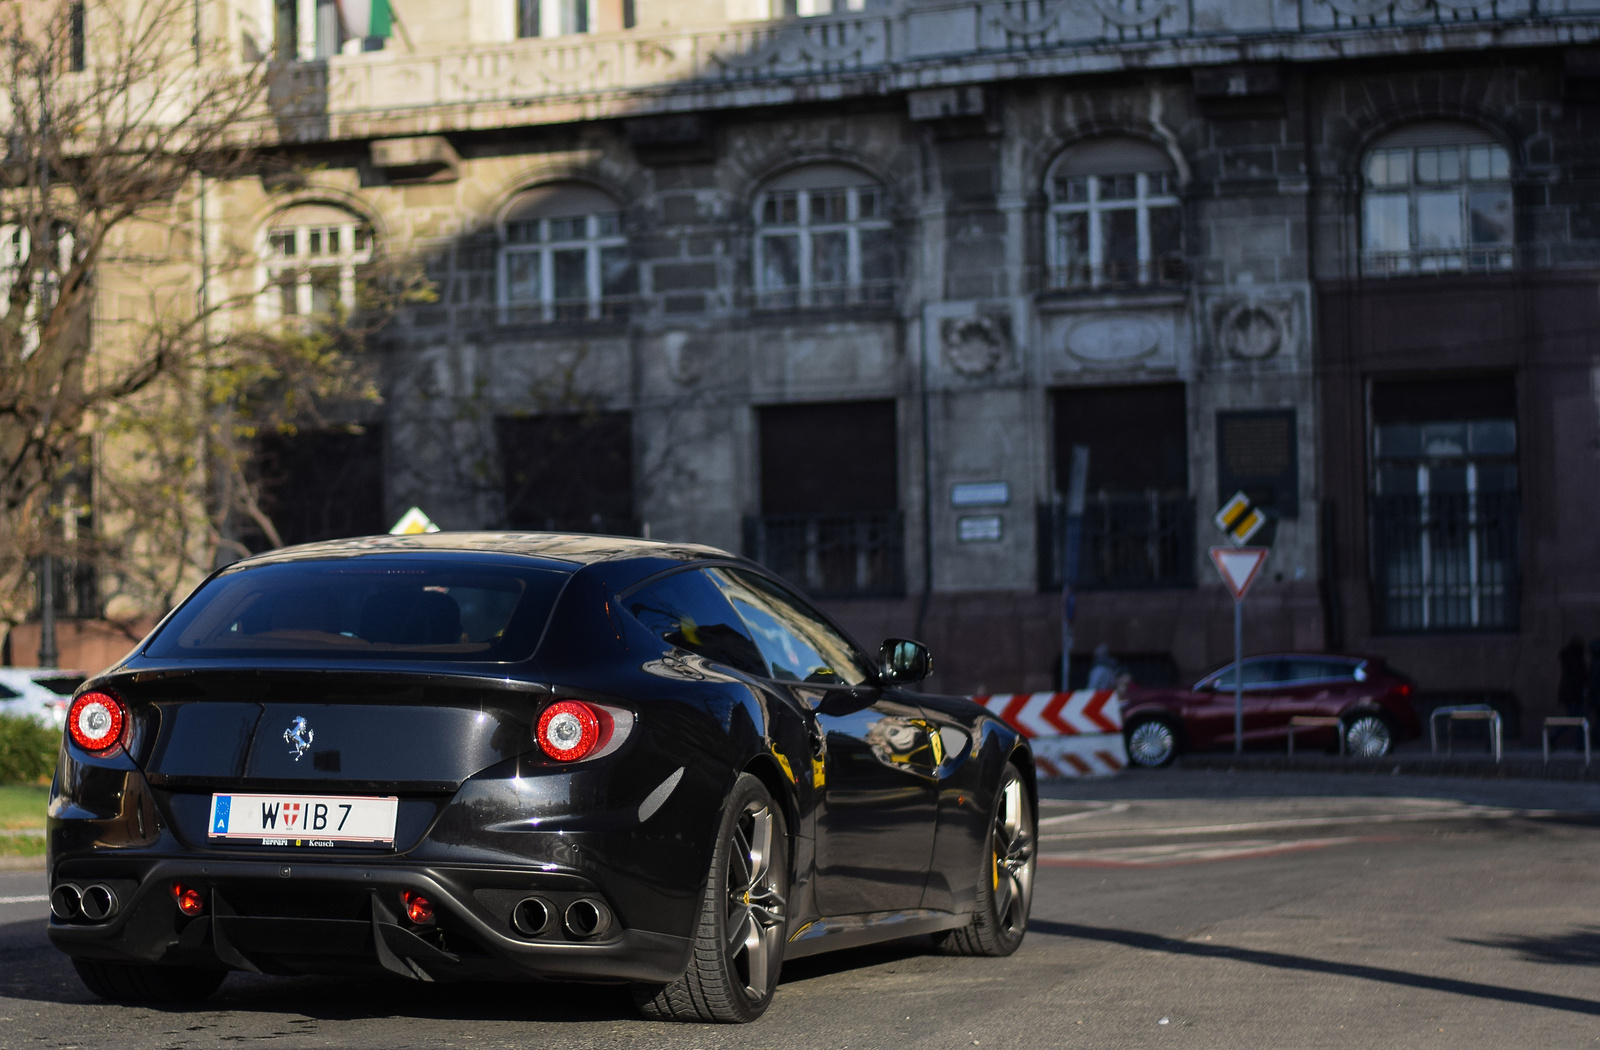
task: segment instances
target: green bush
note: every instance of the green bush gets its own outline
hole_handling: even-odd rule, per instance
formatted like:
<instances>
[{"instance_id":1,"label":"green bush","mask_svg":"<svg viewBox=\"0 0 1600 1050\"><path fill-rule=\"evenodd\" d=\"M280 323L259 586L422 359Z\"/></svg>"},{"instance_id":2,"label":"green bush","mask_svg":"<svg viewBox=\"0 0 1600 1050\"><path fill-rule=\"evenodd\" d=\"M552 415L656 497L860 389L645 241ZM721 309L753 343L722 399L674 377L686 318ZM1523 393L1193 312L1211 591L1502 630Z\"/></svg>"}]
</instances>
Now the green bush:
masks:
<instances>
[{"instance_id":1,"label":"green bush","mask_svg":"<svg viewBox=\"0 0 1600 1050\"><path fill-rule=\"evenodd\" d=\"M61 740L62 730L43 726L31 719L0 716L0 783L15 784L32 784L49 779L53 772Z\"/></svg>"}]
</instances>

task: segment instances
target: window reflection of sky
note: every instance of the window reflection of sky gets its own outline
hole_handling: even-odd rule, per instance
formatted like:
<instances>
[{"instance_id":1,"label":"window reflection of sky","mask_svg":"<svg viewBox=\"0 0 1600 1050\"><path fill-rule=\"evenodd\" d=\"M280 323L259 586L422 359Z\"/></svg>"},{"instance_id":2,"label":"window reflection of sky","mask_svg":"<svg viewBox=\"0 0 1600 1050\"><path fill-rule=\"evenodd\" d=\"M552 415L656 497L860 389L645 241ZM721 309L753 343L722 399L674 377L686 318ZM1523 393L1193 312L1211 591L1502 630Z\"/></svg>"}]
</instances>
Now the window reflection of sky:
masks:
<instances>
[{"instance_id":1,"label":"window reflection of sky","mask_svg":"<svg viewBox=\"0 0 1600 1050\"><path fill-rule=\"evenodd\" d=\"M756 578L732 571L714 570L710 572L747 625L772 668L773 677L782 680L859 684L867 679L867 671L861 658L843 638Z\"/></svg>"}]
</instances>

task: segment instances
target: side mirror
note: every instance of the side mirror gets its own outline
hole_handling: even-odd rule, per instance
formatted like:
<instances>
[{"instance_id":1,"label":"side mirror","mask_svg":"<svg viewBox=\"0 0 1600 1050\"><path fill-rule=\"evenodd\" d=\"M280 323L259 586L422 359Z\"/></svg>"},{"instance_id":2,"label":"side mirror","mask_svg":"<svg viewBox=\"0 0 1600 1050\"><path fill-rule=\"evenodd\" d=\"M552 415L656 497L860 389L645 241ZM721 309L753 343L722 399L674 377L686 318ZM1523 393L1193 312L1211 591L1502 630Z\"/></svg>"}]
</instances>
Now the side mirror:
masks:
<instances>
[{"instance_id":1,"label":"side mirror","mask_svg":"<svg viewBox=\"0 0 1600 1050\"><path fill-rule=\"evenodd\" d=\"M919 642L892 638L883 642L880 651L879 679L887 683L900 684L913 684L928 678L932 669L932 658L927 648Z\"/></svg>"}]
</instances>

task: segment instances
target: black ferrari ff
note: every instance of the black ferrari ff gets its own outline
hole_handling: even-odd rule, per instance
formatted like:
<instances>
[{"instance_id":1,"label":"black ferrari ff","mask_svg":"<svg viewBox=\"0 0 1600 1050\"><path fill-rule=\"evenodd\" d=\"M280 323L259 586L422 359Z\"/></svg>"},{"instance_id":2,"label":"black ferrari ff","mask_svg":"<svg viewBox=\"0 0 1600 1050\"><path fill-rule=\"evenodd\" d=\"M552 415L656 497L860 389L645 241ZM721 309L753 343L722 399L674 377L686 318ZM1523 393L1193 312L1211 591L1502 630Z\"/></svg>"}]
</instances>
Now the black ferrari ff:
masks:
<instances>
[{"instance_id":1,"label":"black ferrari ff","mask_svg":"<svg viewBox=\"0 0 1600 1050\"><path fill-rule=\"evenodd\" d=\"M522 979L627 983L646 1016L699 1021L752 1021L769 1005L783 960L910 935L930 935L944 951L995 956L1014 952L1027 926L1035 862L1036 788L1028 742L972 702L910 691L931 669L924 646L892 638L872 660L821 612L757 565L708 547L577 535L441 533L326 542L255 556L214 573L125 660L82 686L72 704L49 805L50 938L98 996L175 1003L208 997L232 970L288 975L369 969L421 981Z\"/></svg>"}]
</instances>

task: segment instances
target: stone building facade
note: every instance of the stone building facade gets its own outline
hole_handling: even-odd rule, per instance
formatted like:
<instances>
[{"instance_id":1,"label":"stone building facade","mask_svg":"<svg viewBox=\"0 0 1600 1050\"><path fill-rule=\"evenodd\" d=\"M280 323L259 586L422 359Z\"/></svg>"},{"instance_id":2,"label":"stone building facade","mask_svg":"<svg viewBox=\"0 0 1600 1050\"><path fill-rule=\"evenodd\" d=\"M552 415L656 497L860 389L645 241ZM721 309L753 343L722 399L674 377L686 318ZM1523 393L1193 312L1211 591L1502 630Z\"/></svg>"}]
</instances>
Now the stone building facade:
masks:
<instances>
[{"instance_id":1,"label":"stone building facade","mask_svg":"<svg viewBox=\"0 0 1600 1050\"><path fill-rule=\"evenodd\" d=\"M381 341L385 397L363 438L305 437L279 494L287 539L381 528L415 504L445 528L589 528L705 542L755 555L814 593L869 645L884 635L922 635L934 648L943 690L1050 688L1059 662L1062 503L1074 445L1090 449L1075 650L1106 642L1149 681L1192 677L1232 653L1230 603L1206 557L1217 507L1240 488L1272 512L1271 561L1245 606L1248 650L1333 648L1386 655L1432 699L1479 697L1524 714L1552 713L1557 648L1569 634L1600 635L1600 545L1593 522L1600 440L1600 49L1600 6L1589 1L1355 0L955 0L589 3L392 0L399 28L388 41L338 41L304 0L282 55L299 87L285 107L283 154L296 174L234 184L216 203L222 225L256 231L274 311L303 312L347 285L363 251L420 252L441 296L394 323Z\"/></svg>"}]
</instances>

